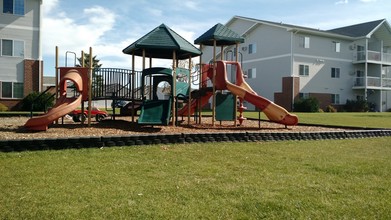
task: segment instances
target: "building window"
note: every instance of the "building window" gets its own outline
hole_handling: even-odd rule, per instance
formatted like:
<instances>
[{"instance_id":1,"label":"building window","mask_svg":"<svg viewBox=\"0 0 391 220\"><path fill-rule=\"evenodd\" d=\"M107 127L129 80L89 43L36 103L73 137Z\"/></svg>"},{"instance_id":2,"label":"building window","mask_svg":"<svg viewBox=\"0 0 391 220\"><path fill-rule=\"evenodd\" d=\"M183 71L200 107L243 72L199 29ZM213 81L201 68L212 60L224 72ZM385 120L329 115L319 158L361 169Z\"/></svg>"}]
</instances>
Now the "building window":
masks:
<instances>
[{"instance_id":1,"label":"building window","mask_svg":"<svg viewBox=\"0 0 391 220\"><path fill-rule=\"evenodd\" d=\"M25 0L3 0L3 13L12 14L20 15L24 15L25 9Z\"/></svg>"},{"instance_id":2,"label":"building window","mask_svg":"<svg viewBox=\"0 0 391 220\"><path fill-rule=\"evenodd\" d=\"M305 99L309 98L309 93L299 93L299 98L301 99Z\"/></svg>"},{"instance_id":3,"label":"building window","mask_svg":"<svg viewBox=\"0 0 391 220\"><path fill-rule=\"evenodd\" d=\"M335 52L339 53L340 52L340 48L341 46L340 42L335 42L334 40L333 44L334 42L334 48Z\"/></svg>"},{"instance_id":4,"label":"building window","mask_svg":"<svg viewBox=\"0 0 391 220\"><path fill-rule=\"evenodd\" d=\"M254 43L250 44L249 43L249 48L248 52L249 54L253 54L256 53L256 44Z\"/></svg>"},{"instance_id":5,"label":"building window","mask_svg":"<svg viewBox=\"0 0 391 220\"><path fill-rule=\"evenodd\" d=\"M3 39L1 42L1 55L4 56L23 57L24 57L24 43L23 41L13 40Z\"/></svg>"},{"instance_id":6,"label":"building window","mask_svg":"<svg viewBox=\"0 0 391 220\"><path fill-rule=\"evenodd\" d=\"M12 82L2 82L2 97L5 98L12 98Z\"/></svg>"},{"instance_id":7,"label":"building window","mask_svg":"<svg viewBox=\"0 0 391 220\"><path fill-rule=\"evenodd\" d=\"M4 98L23 98L23 89L24 85L23 83L9 82L2 82L1 85L1 97Z\"/></svg>"},{"instance_id":8,"label":"building window","mask_svg":"<svg viewBox=\"0 0 391 220\"><path fill-rule=\"evenodd\" d=\"M13 83L13 98L23 98L24 88L24 84L22 83Z\"/></svg>"},{"instance_id":9,"label":"building window","mask_svg":"<svg viewBox=\"0 0 391 220\"><path fill-rule=\"evenodd\" d=\"M309 76L309 66L307 65L299 65L299 76Z\"/></svg>"},{"instance_id":10,"label":"building window","mask_svg":"<svg viewBox=\"0 0 391 220\"><path fill-rule=\"evenodd\" d=\"M248 69L247 73L247 77L250 79L252 79L256 78L256 68L250 68L252 69Z\"/></svg>"},{"instance_id":11,"label":"building window","mask_svg":"<svg viewBox=\"0 0 391 220\"><path fill-rule=\"evenodd\" d=\"M310 48L310 37L302 37L302 46L305 48Z\"/></svg>"},{"instance_id":12,"label":"building window","mask_svg":"<svg viewBox=\"0 0 391 220\"><path fill-rule=\"evenodd\" d=\"M332 104L340 104L340 95L338 94L331 94Z\"/></svg>"},{"instance_id":13,"label":"building window","mask_svg":"<svg viewBox=\"0 0 391 220\"><path fill-rule=\"evenodd\" d=\"M331 68L331 77L334 78L340 78L340 68Z\"/></svg>"}]
</instances>

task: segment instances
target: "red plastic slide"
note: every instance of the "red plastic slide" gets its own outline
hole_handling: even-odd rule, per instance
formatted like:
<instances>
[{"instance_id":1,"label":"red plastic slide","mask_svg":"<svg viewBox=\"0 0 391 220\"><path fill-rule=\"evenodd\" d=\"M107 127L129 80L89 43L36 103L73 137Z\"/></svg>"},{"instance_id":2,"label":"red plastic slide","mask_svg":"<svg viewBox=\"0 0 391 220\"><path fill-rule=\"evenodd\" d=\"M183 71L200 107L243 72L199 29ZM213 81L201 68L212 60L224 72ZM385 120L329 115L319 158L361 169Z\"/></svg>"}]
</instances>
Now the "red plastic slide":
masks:
<instances>
[{"instance_id":1,"label":"red plastic slide","mask_svg":"<svg viewBox=\"0 0 391 220\"><path fill-rule=\"evenodd\" d=\"M213 94L212 92L206 92L206 94L205 95L201 97L200 102L201 100L201 107L202 107L207 104L210 98ZM188 116L188 104L187 104L181 108L178 112L178 115L181 116ZM198 99L193 99L191 102L190 111L190 115L194 114L194 113L196 109Z\"/></svg>"},{"instance_id":2,"label":"red plastic slide","mask_svg":"<svg viewBox=\"0 0 391 220\"><path fill-rule=\"evenodd\" d=\"M60 84L60 96L55 105L44 115L32 118L27 121L24 126L30 130L41 131L45 131L48 129L48 125L52 123L59 118L67 114L75 109L80 105L82 100L82 96L80 95L76 98L67 98L66 90L67 86L66 81L68 80L73 81L75 85L78 92L81 93L83 90L83 82L82 78L77 70L72 70L67 71L69 72L61 79Z\"/></svg>"},{"instance_id":3,"label":"red plastic slide","mask_svg":"<svg viewBox=\"0 0 391 220\"><path fill-rule=\"evenodd\" d=\"M298 117L296 115L289 113L286 109L255 93L249 85L245 82L241 68L240 63L231 61L218 61L216 71L216 84L215 82L216 89L226 89L241 98L251 103L258 108L262 110L267 117L272 121L278 123L286 125L297 125L298 121ZM236 85L231 83L227 79L226 68L226 64L231 64L237 66L236 81ZM213 70L212 68L208 71L212 71L208 75L213 75Z\"/></svg>"}]
</instances>

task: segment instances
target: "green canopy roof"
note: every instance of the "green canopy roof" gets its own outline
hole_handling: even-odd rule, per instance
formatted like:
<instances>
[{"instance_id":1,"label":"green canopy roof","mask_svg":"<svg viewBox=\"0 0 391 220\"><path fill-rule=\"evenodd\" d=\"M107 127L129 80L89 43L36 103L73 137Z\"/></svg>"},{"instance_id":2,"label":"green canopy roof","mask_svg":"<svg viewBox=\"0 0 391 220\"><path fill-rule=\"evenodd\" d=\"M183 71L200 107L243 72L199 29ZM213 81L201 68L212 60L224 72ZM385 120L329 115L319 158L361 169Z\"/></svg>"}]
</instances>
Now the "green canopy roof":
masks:
<instances>
[{"instance_id":1,"label":"green canopy roof","mask_svg":"<svg viewBox=\"0 0 391 220\"><path fill-rule=\"evenodd\" d=\"M218 23L194 41L195 44L201 44L211 46L215 45L214 44L214 40L216 40L216 45L218 46L231 45L238 43L244 43L244 38L242 37L238 34L227 27L219 23Z\"/></svg>"},{"instance_id":2,"label":"green canopy roof","mask_svg":"<svg viewBox=\"0 0 391 220\"><path fill-rule=\"evenodd\" d=\"M202 53L199 49L194 46L164 24L162 24L150 32L142 37L141 38L124 49L123 48L123 53L128 54L134 54L138 56L142 56L143 49L145 49L146 57L154 58L173 59L173 51L177 51L176 52L177 59L187 59L190 57L195 57L201 55Z\"/></svg>"}]
</instances>

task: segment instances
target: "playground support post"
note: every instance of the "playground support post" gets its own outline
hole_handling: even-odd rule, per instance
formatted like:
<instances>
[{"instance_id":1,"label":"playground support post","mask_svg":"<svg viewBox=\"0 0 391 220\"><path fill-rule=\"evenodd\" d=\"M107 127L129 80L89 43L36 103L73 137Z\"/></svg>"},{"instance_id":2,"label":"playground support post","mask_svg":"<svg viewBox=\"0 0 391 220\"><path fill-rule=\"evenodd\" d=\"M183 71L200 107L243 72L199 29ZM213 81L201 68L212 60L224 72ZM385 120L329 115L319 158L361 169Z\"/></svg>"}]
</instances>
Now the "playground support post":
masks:
<instances>
[{"instance_id":1,"label":"playground support post","mask_svg":"<svg viewBox=\"0 0 391 220\"><path fill-rule=\"evenodd\" d=\"M176 117L175 113L176 101L176 52L177 51L173 50L173 84L171 89L172 95L172 125L175 126L176 126L176 122L175 117Z\"/></svg>"},{"instance_id":2,"label":"playground support post","mask_svg":"<svg viewBox=\"0 0 391 220\"><path fill-rule=\"evenodd\" d=\"M213 83L212 89L213 93L212 102L212 126L216 125L215 124L215 113L216 107L215 109L216 103L216 89L215 85L216 77L216 49L217 43L215 39L214 38L213 45L213 70L212 85Z\"/></svg>"},{"instance_id":3,"label":"playground support post","mask_svg":"<svg viewBox=\"0 0 391 220\"><path fill-rule=\"evenodd\" d=\"M189 71L189 76L188 80L189 86L189 90L188 105L188 125L190 125L190 121L191 105L191 86L192 82L191 78L192 80L191 73L191 56L189 56L189 67L188 65Z\"/></svg>"},{"instance_id":4,"label":"playground support post","mask_svg":"<svg viewBox=\"0 0 391 220\"><path fill-rule=\"evenodd\" d=\"M81 66L84 67L85 67L85 65L84 54L85 54L83 50L81 52L81 62L82 60ZM85 108L84 103L84 101L82 101L81 106L81 112L85 113L84 112ZM81 123L83 126L85 122L85 118L83 117L81 117Z\"/></svg>"},{"instance_id":5,"label":"playground support post","mask_svg":"<svg viewBox=\"0 0 391 220\"><path fill-rule=\"evenodd\" d=\"M199 80L199 91L201 90L203 82L202 81L203 68L202 67L202 56L199 56L199 74L200 74L198 78ZM201 103L201 99L199 99L198 101L197 108L198 113L199 111L198 116L199 116L198 119L198 123L201 124L202 116L202 110ZM201 45L200 43L200 51L202 51L203 47L202 43Z\"/></svg>"},{"instance_id":6,"label":"playground support post","mask_svg":"<svg viewBox=\"0 0 391 220\"><path fill-rule=\"evenodd\" d=\"M55 92L56 90L55 97L56 102L58 99L58 88L59 90L58 86L59 78L58 73L59 75L58 66L58 46L56 46L55 49ZM59 119L55 120L55 124L58 124L58 120Z\"/></svg>"},{"instance_id":7,"label":"playground support post","mask_svg":"<svg viewBox=\"0 0 391 220\"><path fill-rule=\"evenodd\" d=\"M235 96L235 103L234 107L235 105L235 110L234 110L235 112L235 116L234 125L236 128L237 124L236 116L238 109L237 102L238 98L239 97ZM235 56L236 57L235 59L237 63L238 61L239 50L239 45L240 44L236 43L236 52Z\"/></svg>"},{"instance_id":8,"label":"playground support post","mask_svg":"<svg viewBox=\"0 0 391 220\"><path fill-rule=\"evenodd\" d=\"M90 62L89 69L88 86L88 126L91 126L91 122L92 100L92 74L93 68L92 63L93 65L92 54L92 47L90 47L89 50L89 64Z\"/></svg>"},{"instance_id":9,"label":"playground support post","mask_svg":"<svg viewBox=\"0 0 391 220\"><path fill-rule=\"evenodd\" d=\"M132 90L133 88L132 95L132 123L133 123L135 119L135 113L134 106L135 108L134 100L135 84L135 57L134 50L132 53Z\"/></svg>"}]
</instances>

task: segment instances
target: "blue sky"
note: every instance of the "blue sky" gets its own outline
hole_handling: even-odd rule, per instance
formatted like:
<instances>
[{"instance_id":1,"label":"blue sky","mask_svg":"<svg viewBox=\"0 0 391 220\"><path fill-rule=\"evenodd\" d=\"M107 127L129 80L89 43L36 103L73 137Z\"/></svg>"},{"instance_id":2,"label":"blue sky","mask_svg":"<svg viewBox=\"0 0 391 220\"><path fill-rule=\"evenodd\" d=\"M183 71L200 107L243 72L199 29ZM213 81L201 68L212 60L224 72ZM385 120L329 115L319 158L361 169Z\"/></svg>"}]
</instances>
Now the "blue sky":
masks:
<instances>
[{"instance_id":1,"label":"blue sky","mask_svg":"<svg viewBox=\"0 0 391 220\"><path fill-rule=\"evenodd\" d=\"M320 1L308 0L164 0L109 0L43 0L44 11L43 26L43 45L42 49L44 62L44 75L54 75L55 46L59 46L60 61L59 65L64 67L66 50L76 52L79 58L82 49L88 53L89 47L93 47L93 53L101 61L102 67L131 68L131 56L122 53L122 49L135 41L159 25L164 23L191 43L202 34L217 23L224 24L235 15L320 29L325 30L384 18L391 22L391 5L389 0L324 0ZM141 68L136 62L136 70ZM167 65L163 61L160 65ZM162 61L157 61L156 66ZM68 64L74 62L68 60Z\"/></svg>"}]
</instances>

